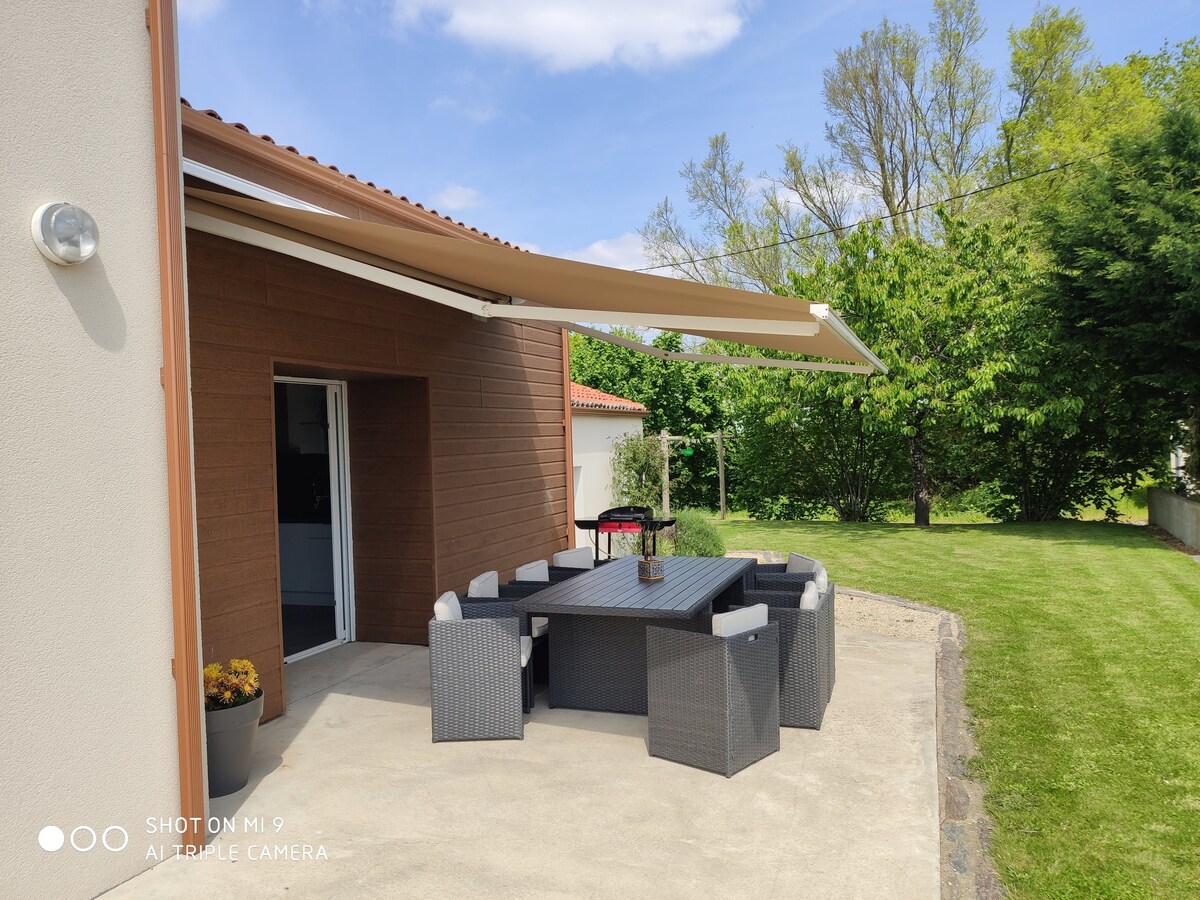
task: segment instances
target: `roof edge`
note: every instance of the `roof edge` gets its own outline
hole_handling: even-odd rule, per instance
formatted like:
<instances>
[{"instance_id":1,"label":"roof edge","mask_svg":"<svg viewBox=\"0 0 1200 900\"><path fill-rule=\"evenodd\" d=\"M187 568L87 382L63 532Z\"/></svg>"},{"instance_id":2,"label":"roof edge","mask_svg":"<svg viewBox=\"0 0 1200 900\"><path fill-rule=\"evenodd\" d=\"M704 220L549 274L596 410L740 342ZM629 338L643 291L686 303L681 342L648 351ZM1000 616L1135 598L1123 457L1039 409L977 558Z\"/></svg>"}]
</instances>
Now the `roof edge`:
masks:
<instances>
[{"instance_id":1,"label":"roof edge","mask_svg":"<svg viewBox=\"0 0 1200 900\"><path fill-rule=\"evenodd\" d=\"M605 392L577 382L570 381L570 404L572 409L591 412L628 415L643 417L649 414L649 409L642 403Z\"/></svg>"},{"instance_id":2,"label":"roof edge","mask_svg":"<svg viewBox=\"0 0 1200 900\"><path fill-rule=\"evenodd\" d=\"M322 163L314 157L304 155L294 147L281 145L268 135L256 135L243 125L224 121L214 110L197 110L181 97L181 122L184 133L191 131L282 175L288 175L324 190L341 194L351 201L384 216L409 222L417 229L455 238L462 238L520 250L518 246L425 207L391 191Z\"/></svg>"}]
</instances>

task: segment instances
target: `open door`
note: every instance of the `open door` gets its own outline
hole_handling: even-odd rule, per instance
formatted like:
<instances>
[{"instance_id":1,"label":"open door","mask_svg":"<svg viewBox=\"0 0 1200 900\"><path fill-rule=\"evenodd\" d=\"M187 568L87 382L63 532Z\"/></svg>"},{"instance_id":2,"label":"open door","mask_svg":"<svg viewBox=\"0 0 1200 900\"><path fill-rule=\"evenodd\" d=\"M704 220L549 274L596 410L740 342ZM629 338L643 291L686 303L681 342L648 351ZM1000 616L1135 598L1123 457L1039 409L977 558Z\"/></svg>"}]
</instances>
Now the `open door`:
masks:
<instances>
[{"instance_id":1,"label":"open door","mask_svg":"<svg viewBox=\"0 0 1200 900\"><path fill-rule=\"evenodd\" d=\"M353 587L349 519L349 482L345 411L346 388L344 382L282 377L275 378L275 429L282 630L285 662L294 661L353 639Z\"/></svg>"}]
</instances>

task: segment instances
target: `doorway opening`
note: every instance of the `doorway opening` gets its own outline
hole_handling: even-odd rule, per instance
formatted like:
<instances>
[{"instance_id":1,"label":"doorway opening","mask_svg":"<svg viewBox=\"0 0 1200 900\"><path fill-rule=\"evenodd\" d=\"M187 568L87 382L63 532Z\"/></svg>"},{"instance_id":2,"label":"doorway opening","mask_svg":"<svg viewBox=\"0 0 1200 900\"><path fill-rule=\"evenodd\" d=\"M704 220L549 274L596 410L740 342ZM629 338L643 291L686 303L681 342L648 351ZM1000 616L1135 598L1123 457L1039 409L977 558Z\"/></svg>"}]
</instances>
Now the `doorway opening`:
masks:
<instances>
[{"instance_id":1,"label":"doorway opening","mask_svg":"<svg viewBox=\"0 0 1200 900\"><path fill-rule=\"evenodd\" d=\"M352 557L350 538L348 450L345 412L346 382L286 377L275 378L275 435L282 630L285 662L292 662L354 639Z\"/></svg>"}]
</instances>

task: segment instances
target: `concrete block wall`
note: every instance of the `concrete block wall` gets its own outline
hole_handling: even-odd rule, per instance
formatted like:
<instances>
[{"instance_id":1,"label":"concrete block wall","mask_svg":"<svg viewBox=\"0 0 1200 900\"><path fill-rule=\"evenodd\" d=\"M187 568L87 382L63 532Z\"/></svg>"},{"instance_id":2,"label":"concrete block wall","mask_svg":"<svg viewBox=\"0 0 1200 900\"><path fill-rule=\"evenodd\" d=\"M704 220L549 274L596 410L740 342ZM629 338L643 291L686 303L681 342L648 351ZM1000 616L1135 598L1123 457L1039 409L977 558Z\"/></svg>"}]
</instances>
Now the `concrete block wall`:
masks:
<instances>
[{"instance_id":1,"label":"concrete block wall","mask_svg":"<svg viewBox=\"0 0 1200 900\"><path fill-rule=\"evenodd\" d=\"M1148 492L1148 514L1149 524L1161 527L1192 548L1200 548L1200 503L1159 488L1150 488Z\"/></svg>"}]
</instances>

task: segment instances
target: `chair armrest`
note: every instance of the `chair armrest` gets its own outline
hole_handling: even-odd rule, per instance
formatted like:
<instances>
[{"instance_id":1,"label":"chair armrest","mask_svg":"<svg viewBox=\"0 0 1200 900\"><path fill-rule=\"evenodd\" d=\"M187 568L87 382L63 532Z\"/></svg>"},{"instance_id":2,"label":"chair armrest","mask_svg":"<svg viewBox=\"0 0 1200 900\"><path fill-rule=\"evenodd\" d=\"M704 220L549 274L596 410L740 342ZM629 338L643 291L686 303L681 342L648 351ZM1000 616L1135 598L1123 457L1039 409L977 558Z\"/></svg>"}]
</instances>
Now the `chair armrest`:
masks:
<instances>
[{"instance_id":1,"label":"chair armrest","mask_svg":"<svg viewBox=\"0 0 1200 900\"><path fill-rule=\"evenodd\" d=\"M802 594L796 591L751 589L743 592L743 605L750 606L761 603L770 607L799 609Z\"/></svg>"},{"instance_id":2,"label":"chair armrest","mask_svg":"<svg viewBox=\"0 0 1200 900\"><path fill-rule=\"evenodd\" d=\"M760 572L756 572L755 583L755 588L759 590L776 591L785 591L797 593L801 593L808 582L815 581L815 573L811 572L790 573L782 572Z\"/></svg>"},{"instance_id":3,"label":"chair armrest","mask_svg":"<svg viewBox=\"0 0 1200 900\"><path fill-rule=\"evenodd\" d=\"M513 598L461 598L460 603L464 619L518 618L519 622L519 634L527 636L531 634L530 622L528 614L518 612L513 605Z\"/></svg>"},{"instance_id":4,"label":"chair armrest","mask_svg":"<svg viewBox=\"0 0 1200 900\"><path fill-rule=\"evenodd\" d=\"M519 613L514 609L512 600L490 597L470 598L464 597L459 599L464 619L499 618L517 617Z\"/></svg>"}]
</instances>

